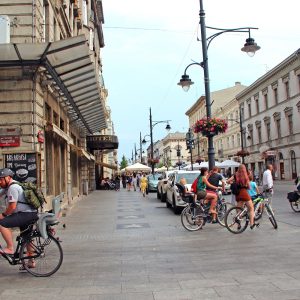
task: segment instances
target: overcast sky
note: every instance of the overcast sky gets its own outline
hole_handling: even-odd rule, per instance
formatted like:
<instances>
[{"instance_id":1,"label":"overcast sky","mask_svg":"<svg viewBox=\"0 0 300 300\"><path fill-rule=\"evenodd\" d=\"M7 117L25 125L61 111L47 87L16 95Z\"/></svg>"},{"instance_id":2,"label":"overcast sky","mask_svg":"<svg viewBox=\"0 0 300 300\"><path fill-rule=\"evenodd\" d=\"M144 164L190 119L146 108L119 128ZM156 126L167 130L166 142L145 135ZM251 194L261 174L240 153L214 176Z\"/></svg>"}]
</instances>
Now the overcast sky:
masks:
<instances>
[{"instance_id":1,"label":"overcast sky","mask_svg":"<svg viewBox=\"0 0 300 300\"><path fill-rule=\"evenodd\" d=\"M171 132L180 131L185 133L188 129L188 120L185 113L204 92L203 71L199 66L190 67L187 73L195 83L186 94L177 84L187 65L194 61L202 62L201 42L197 41L197 36L201 39L199 25L199 0L154 0L150 1L136 0L103 0L104 18L104 36L105 46L102 51L103 74L106 87L109 93L108 102L112 110L112 117L119 142L119 162L123 154L130 159L135 142L139 146L139 135L141 130L143 136L149 133L149 109L151 105L153 121L171 120ZM300 33L298 24L299 20L300 2L296 0L275 1L203 0L206 17L206 25L221 28L258 27L260 30L252 30L252 36L261 48L252 59L240 50L248 35L244 33L227 33L218 37L211 43L208 53L211 91L217 90L233 86L236 81L249 85L294 52L300 47ZM165 124L158 124L153 129L154 141L166 136ZM207 36L216 32L207 29Z\"/></svg>"}]
</instances>

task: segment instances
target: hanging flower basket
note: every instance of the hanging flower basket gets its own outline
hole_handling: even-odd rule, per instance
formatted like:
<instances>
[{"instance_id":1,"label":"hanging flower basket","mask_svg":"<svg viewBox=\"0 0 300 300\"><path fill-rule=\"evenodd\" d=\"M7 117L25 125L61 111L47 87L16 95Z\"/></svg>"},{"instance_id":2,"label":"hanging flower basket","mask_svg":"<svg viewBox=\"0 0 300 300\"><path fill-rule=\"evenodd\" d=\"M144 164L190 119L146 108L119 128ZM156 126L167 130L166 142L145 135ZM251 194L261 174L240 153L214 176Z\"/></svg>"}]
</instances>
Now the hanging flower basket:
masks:
<instances>
[{"instance_id":1,"label":"hanging flower basket","mask_svg":"<svg viewBox=\"0 0 300 300\"><path fill-rule=\"evenodd\" d=\"M237 152L236 155L237 156L243 157L248 156L250 155L249 151L245 150L241 150Z\"/></svg>"},{"instance_id":2,"label":"hanging flower basket","mask_svg":"<svg viewBox=\"0 0 300 300\"><path fill-rule=\"evenodd\" d=\"M201 162L204 162L204 159L202 158L198 158L196 161L196 163L201 164Z\"/></svg>"},{"instance_id":3,"label":"hanging flower basket","mask_svg":"<svg viewBox=\"0 0 300 300\"><path fill-rule=\"evenodd\" d=\"M152 164L150 163L156 164L154 163L159 163L159 159L153 159L149 158L148 161L148 163Z\"/></svg>"},{"instance_id":4,"label":"hanging flower basket","mask_svg":"<svg viewBox=\"0 0 300 300\"><path fill-rule=\"evenodd\" d=\"M202 133L203 136L207 136L207 137L216 135L220 133L225 133L228 127L228 125L227 121L222 119L216 118L203 118L199 120L194 124L193 129L195 133Z\"/></svg>"}]
</instances>

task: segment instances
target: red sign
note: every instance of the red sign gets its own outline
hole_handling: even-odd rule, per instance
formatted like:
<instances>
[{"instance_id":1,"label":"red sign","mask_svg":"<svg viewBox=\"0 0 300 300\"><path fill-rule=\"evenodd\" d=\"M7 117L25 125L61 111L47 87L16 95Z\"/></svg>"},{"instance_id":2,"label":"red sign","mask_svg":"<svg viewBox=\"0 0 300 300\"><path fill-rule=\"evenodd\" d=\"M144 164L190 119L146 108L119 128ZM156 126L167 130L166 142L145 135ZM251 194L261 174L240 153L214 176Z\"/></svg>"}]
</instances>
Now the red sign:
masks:
<instances>
[{"instance_id":1,"label":"red sign","mask_svg":"<svg viewBox=\"0 0 300 300\"><path fill-rule=\"evenodd\" d=\"M39 143L44 143L44 134L42 130L39 130L37 134L37 138Z\"/></svg>"},{"instance_id":2,"label":"red sign","mask_svg":"<svg viewBox=\"0 0 300 300\"><path fill-rule=\"evenodd\" d=\"M20 146L20 137L18 136L0 136L0 147L16 147Z\"/></svg>"}]
</instances>

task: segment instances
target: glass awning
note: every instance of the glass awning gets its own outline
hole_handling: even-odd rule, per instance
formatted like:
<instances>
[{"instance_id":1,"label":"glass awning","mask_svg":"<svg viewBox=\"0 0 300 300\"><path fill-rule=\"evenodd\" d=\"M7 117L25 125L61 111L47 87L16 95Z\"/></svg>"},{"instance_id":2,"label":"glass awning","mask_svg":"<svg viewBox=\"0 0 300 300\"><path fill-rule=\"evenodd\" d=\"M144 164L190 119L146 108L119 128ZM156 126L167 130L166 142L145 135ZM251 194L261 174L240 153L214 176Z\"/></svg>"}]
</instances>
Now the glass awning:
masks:
<instances>
[{"instance_id":1,"label":"glass awning","mask_svg":"<svg viewBox=\"0 0 300 300\"><path fill-rule=\"evenodd\" d=\"M22 67L31 66L43 67L46 78L55 82L53 84L55 89L59 90L60 98L65 104L72 121L85 128L88 133L92 134L101 130L107 128L104 102L101 98L98 80L98 75L95 70L94 64L91 59L91 54L84 35L74 37L54 42L35 44L25 43L27 44L0 44L0 67L9 67L18 66Z\"/></svg>"}]
</instances>

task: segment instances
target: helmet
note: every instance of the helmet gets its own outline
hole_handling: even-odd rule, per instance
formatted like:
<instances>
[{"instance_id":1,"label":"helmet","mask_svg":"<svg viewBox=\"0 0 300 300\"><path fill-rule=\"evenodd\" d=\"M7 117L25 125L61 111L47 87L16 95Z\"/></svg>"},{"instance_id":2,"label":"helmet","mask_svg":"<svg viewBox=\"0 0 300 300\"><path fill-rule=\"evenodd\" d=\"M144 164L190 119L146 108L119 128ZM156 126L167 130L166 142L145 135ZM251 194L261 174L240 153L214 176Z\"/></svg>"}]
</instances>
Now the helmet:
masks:
<instances>
[{"instance_id":1,"label":"helmet","mask_svg":"<svg viewBox=\"0 0 300 300\"><path fill-rule=\"evenodd\" d=\"M8 176L13 177L14 175L14 173L11 169L7 168L2 168L4 169L0 169L0 178L2 178Z\"/></svg>"}]
</instances>

